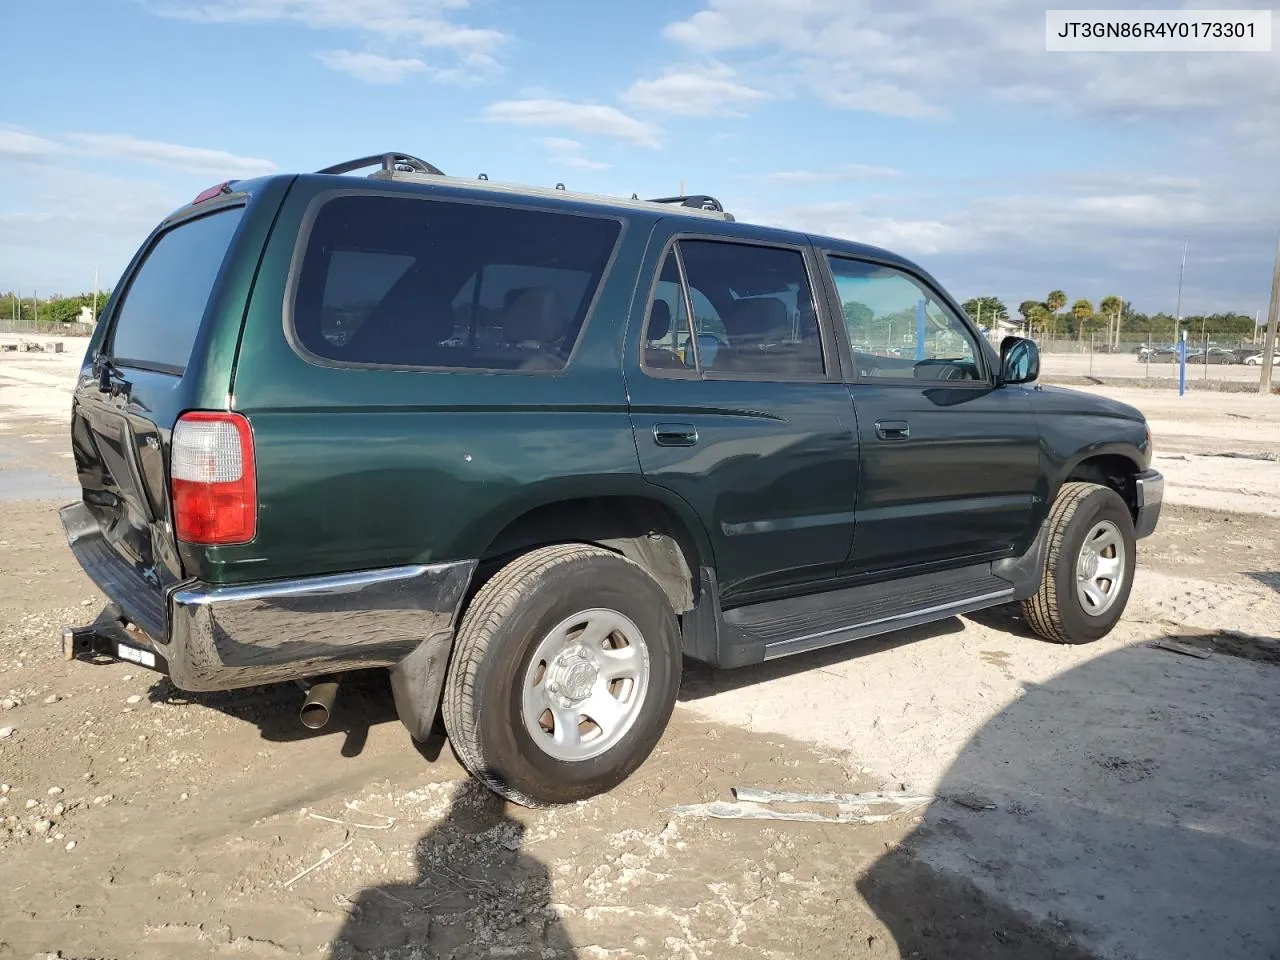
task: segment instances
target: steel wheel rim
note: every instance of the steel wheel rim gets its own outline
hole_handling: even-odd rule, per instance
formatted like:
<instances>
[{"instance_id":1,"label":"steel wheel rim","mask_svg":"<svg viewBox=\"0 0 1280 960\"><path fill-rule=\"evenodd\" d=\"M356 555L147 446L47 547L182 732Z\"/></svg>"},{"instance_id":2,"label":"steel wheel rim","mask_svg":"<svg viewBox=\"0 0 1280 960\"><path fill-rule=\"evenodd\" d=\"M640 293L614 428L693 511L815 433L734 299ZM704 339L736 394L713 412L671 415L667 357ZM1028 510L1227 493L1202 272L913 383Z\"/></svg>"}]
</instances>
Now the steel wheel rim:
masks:
<instances>
[{"instance_id":1,"label":"steel wheel rim","mask_svg":"<svg viewBox=\"0 0 1280 960\"><path fill-rule=\"evenodd\" d=\"M1096 617L1104 615L1113 607L1123 587L1126 570L1126 546L1120 529L1113 521L1103 520L1094 524L1084 539L1076 563L1076 589L1078 602L1086 614Z\"/></svg>"},{"instance_id":2,"label":"steel wheel rim","mask_svg":"<svg viewBox=\"0 0 1280 960\"><path fill-rule=\"evenodd\" d=\"M641 633L632 620L613 609L591 608L566 618L549 631L536 647L522 678L521 717L525 730L538 748L557 761L578 762L593 759L613 748L632 728L643 707L650 677L650 655Z\"/></svg>"}]
</instances>

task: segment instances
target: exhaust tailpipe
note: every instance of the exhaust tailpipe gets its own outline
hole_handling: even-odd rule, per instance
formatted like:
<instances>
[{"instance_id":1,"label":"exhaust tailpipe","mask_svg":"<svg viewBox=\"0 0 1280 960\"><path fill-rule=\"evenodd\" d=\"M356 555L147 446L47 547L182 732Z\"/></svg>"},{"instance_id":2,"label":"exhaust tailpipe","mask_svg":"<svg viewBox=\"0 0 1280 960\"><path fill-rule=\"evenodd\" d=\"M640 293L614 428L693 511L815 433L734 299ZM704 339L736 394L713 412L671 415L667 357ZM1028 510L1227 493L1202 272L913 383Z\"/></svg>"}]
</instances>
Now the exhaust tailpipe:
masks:
<instances>
[{"instance_id":1,"label":"exhaust tailpipe","mask_svg":"<svg viewBox=\"0 0 1280 960\"><path fill-rule=\"evenodd\" d=\"M335 679L322 679L313 683L307 688L305 698L300 711L299 719L304 726L312 730L319 730L329 722L333 709L339 682Z\"/></svg>"}]
</instances>

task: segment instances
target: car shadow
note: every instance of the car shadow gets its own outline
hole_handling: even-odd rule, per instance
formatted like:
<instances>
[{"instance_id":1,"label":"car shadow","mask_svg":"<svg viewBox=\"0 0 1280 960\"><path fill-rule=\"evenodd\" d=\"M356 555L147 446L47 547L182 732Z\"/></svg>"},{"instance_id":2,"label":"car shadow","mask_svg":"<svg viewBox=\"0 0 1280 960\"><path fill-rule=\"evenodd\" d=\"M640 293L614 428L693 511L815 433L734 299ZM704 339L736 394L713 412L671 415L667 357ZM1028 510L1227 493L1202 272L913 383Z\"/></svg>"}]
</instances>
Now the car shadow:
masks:
<instances>
[{"instance_id":1,"label":"car shadow","mask_svg":"<svg viewBox=\"0 0 1280 960\"><path fill-rule=\"evenodd\" d=\"M966 618L981 626L1024 639L1042 639L1035 632L1022 614L1021 603L1013 603L989 608L966 614Z\"/></svg>"},{"instance_id":2,"label":"car shadow","mask_svg":"<svg viewBox=\"0 0 1280 960\"><path fill-rule=\"evenodd\" d=\"M1258 571L1245 573L1247 576L1254 581L1278 591L1280 591L1280 572Z\"/></svg>"},{"instance_id":3,"label":"car shadow","mask_svg":"<svg viewBox=\"0 0 1280 960\"><path fill-rule=\"evenodd\" d=\"M552 906L550 872L545 864L524 850L525 826L509 815L506 802L473 779L460 782L445 817L416 843L414 876L406 882L365 888L350 904L348 918L332 944L330 960L362 960L387 957L513 958L517 960L571 960L577 955Z\"/></svg>"},{"instance_id":4,"label":"car shadow","mask_svg":"<svg viewBox=\"0 0 1280 960\"><path fill-rule=\"evenodd\" d=\"M756 684L814 670L819 670L929 638L963 632L963 624L958 618L952 617L925 625L785 657L753 665L726 670L686 658L683 667L684 671L678 698L679 702L691 702Z\"/></svg>"},{"instance_id":5,"label":"car shadow","mask_svg":"<svg viewBox=\"0 0 1280 960\"><path fill-rule=\"evenodd\" d=\"M1096 955L1167 960L1245 960L1280 956L1280 765L1275 744L1280 743L1280 669L1233 655L1203 659L1138 644L1092 659L1041 684L1025 684L1025 692L977 731L942 778L935 792L941 798L929 807L918 826L856 880L861 895L892 932L903 956L1074 958ZM1032 920L1032 930L986 926L980 937L956 940L956 931L973 930L974 916L992 908Z\"/></svg>"},{"instance_id":6,"label":"car shadow","mask_svg":"<svg viewBox=\"0 0 1280 960\"><path fill-rule=\"evenodd\" d=\"M371 727L398 721L386 670L366 670L343 675L329 723L319 730L308 729L299 721L299 711L303 701L303 692L299 685L288 683L226 691L200 693L179 690L164 676L149 691L149 701L173 705L195 705L217 710L237 720L255 724L264 740L285 743L342 736L341 756L349 758L359 756L367 743ZM410 740L427 760L436 760L443 746L443 731L435 731L432 738L422 743Z\"/></svg>"}]
</instances>

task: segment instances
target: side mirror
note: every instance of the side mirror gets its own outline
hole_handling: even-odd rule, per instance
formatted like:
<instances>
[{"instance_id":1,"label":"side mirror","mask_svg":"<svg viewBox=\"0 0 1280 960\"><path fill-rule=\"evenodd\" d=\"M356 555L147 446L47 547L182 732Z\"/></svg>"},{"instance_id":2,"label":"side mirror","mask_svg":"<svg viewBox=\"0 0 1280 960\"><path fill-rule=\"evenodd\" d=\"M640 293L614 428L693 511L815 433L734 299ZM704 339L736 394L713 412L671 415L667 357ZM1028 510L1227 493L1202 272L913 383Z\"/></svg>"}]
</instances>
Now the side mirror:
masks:
<instances>
[{"instance_id":1,"label":"side mirror","mask_svg":"<svg viewBox=\"0 0 1280 960\"><path fill-rule=\"evenodd\" d=\"M1040 358L1038 346L1034 341L1019 337L1009 336L1002 341L1000 351L1001 361L1000 384L1020 384L1032 382L1038 378L1040 366Z\"/></svg>"}]
</instances>

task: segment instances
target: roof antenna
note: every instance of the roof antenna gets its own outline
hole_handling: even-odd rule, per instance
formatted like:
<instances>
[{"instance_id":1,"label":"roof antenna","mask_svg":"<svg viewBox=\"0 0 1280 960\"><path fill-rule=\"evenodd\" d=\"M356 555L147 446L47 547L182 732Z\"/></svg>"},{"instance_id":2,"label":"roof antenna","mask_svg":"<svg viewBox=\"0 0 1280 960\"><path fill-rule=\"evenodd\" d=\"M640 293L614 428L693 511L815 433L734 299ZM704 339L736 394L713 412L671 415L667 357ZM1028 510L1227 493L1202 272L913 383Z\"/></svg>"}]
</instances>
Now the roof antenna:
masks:
<instances>
[{"instance_id":1,"label":"roof antenna","mask_svg":"<svg viewBox=\"0 0 1280 960\"><path fill-rule=\"evenodd\" d=\"M555 190L560 190L562 191L566 189L564 182L557 182L555 186Z\"/></svg>"},{"instance_id":2,"label":"roof antenna","mask_svg":"<svg viewBox=\"0 0 1280 960\"><path fill-rule=\"evenodd\" d=\"M489 179L486 173L482 172L478 176L478 180L486 181Z\"/></svg>"}]
</instances>

